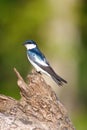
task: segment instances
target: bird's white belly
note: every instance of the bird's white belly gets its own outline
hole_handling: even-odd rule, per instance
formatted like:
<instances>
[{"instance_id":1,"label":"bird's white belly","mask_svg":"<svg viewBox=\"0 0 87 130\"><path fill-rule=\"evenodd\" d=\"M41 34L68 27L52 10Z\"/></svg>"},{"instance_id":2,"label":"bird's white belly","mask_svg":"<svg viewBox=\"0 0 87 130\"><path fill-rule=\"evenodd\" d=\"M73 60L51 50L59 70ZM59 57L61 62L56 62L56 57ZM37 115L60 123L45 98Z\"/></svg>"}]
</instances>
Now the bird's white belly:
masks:
<instances>
[{"instance_id":1,"label":"bird's white belly","mask_svg":"<svg viewBox=\"0 0 87 130\"><path fill-rule=\"evenodd\" d=\"M37 71L38 72L42 72L48 75L49 77L50 75L48 73L41 68L36 64L29 59L29 56L28 59L33 66L34 66Z\"/></svg>"}]
</instances>

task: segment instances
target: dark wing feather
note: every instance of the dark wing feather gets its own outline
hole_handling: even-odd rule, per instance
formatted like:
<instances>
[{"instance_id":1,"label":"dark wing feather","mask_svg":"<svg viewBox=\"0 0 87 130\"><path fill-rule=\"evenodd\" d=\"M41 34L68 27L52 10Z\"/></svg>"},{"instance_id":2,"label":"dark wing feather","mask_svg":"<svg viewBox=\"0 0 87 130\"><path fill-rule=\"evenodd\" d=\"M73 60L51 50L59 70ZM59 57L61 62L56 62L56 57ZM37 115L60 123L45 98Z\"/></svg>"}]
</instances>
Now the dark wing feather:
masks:
<instances>
[{"instance_id":1,"label":"dark wing feather","mask_svg":"<svg viewBox=\"0 0 87 130\"><path fill-rule=\"evenodd\" d=\"M63 84L63 83L67 83L67 81L62 78L58 75L57 75L50 65L48 66L46 66L38 65L49 74L50 74L50 75L55 82L60 86L64 85Z\"/></svg>"}]
</instances>

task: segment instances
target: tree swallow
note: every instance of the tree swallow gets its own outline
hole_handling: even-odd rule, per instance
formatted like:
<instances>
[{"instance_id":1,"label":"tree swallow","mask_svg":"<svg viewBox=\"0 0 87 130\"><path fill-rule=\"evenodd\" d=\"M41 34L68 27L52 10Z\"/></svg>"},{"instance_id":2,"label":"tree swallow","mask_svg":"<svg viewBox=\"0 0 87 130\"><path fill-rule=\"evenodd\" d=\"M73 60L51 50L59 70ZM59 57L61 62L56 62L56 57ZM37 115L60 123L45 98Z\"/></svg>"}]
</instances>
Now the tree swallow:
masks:
<instances>
[{"instance_id":1,"label":"tree swallow","mask_svg":"<svg viewBox=\"0 0 87 130\"><path fill-rule=\"evenodd\" d=\"M36 68L37 72L41 72L40 73L42 72L46 74L51 77L52 77L53 80L60 86L64 85L63 84L63 83L67 83L67 81L62 78L58 75L57 75L50 65L46 58L43 54L39 49L35 41L31 40L29 40L25 42L24 45L26 47L27 51L27 55L28 59L32 65Z\"/></svg>"}]
</instances>

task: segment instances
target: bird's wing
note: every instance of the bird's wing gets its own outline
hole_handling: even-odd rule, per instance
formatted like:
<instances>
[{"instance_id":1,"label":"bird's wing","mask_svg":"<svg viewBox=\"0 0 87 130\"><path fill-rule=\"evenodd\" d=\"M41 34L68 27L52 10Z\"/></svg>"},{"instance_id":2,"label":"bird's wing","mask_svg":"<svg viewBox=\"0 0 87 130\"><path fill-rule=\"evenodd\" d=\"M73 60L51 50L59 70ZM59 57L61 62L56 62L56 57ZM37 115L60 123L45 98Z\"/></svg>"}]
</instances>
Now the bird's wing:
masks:
<instances>
[{"instance_id":1,"label":"bird's wing","mask_svg":"<svg viewBox=\"0 0 87 130\"><path fill-rule=\"evenodd\" d=\"M41 68L49 74L50 74L50 75L56 83L60 86L64 85L63 84L63 83L67 83L67 81L62 78L58 75L57 75L50 65L48 66L43 66L40 64L38 64Z\"/></svg>"},{"instance_id":2,"label":"bird's wing","mask_svg":"<svg viewBox=\"0 0 87 130\"><path fill-rule=\"evenodd\" d=\"M49 64L45 57L40 51L39 49L33 49L27 52L28 54L30 59L34 62L38 64L41 64L43 66L48 66Z\"/></svg>"}]
</instances>

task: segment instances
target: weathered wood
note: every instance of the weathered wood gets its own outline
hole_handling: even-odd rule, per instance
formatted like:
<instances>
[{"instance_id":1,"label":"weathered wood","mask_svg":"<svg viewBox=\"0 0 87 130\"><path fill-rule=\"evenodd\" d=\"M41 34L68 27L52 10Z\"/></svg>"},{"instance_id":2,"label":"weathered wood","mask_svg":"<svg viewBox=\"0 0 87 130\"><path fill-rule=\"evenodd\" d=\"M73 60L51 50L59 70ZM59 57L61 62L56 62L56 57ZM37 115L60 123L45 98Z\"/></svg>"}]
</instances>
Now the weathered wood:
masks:
<instances>
[{"instance_id":1,"label":"weathered wood","mask_svg":"<svg viewBox=\"0 0 87 130\"><path fill-rule=\"evenodd\" d=\"M29 82L25 83L25 82L17 70L14 67L14 70L18 79L17 83L19 88L20 88L21 99L18 101L10 97L4 96L5 95L0 95L0 130L40 130L75 130L75 128L73 126L66 110L57 97L55 93L50 86L46 84L45 80L43 79L41 75L36 72L33 71L32 73L28 75L27 80Z\"/></svg>"}]
</instances>

